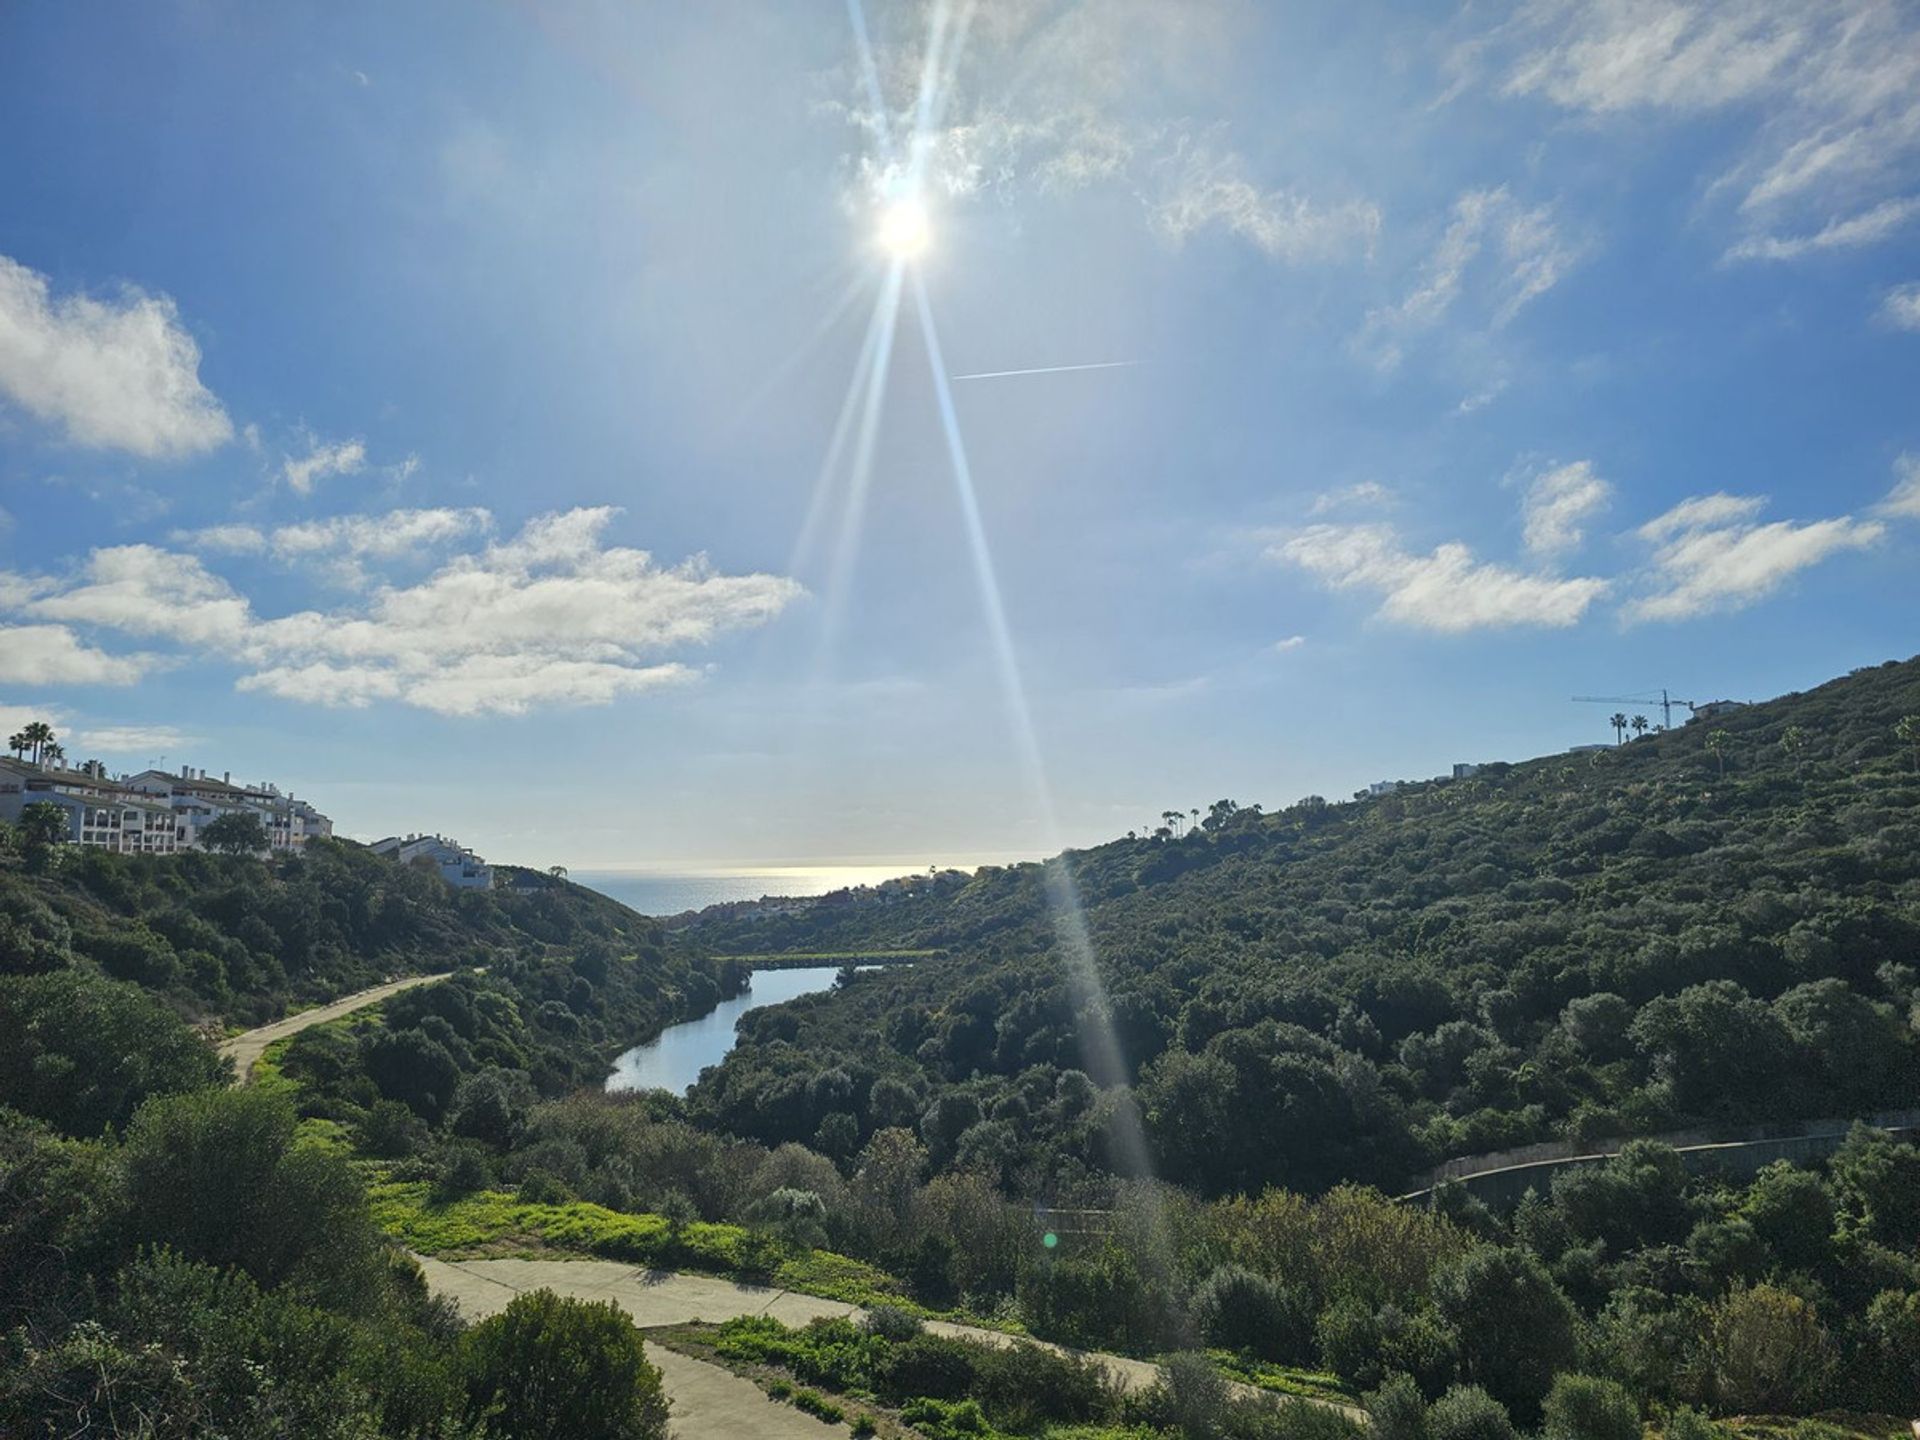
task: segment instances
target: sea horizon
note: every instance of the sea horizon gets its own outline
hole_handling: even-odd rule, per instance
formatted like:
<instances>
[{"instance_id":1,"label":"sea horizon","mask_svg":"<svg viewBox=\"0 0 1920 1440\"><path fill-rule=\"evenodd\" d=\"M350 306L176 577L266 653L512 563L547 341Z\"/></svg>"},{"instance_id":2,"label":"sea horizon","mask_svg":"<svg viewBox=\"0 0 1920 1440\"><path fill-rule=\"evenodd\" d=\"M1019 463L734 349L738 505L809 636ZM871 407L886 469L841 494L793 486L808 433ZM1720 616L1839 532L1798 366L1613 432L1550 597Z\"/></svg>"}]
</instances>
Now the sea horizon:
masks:
<instances>
[{"instance_id":1,"label":"sea horizon","mask_svg":"<svg viewBox=\"0 0 1920 1440\"><path fill-rule=\"evenodd\" d=\"M570 869L569 878L648 916L670 916L721 904L775 897L810 897L926 871L929 866L907 863L846 865L768 865L745 867L598 867ZM973 870L978 864L961 864L936 868Z\"/></svg>"}]
</instances>

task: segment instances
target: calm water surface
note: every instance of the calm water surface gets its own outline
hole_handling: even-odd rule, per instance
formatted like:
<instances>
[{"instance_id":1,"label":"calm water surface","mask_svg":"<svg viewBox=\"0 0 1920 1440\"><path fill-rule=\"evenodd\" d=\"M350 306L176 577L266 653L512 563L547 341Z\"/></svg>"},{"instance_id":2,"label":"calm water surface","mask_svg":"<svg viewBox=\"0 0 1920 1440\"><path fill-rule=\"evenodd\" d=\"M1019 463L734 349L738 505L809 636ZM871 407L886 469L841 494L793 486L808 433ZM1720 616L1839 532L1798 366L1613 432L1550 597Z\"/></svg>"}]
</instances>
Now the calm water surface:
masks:
<instances>
[{"instance_id":1,"label":"calm water surface","mask_svg":"<svg viewBox=\"0 0 1920 1440\"><path fill-rule=\"evenodd\" d=\"M660 1088L683 1094L698 1080L701 1069L718 1063L735 1044L735 1022L748 1011L831 988L839 966L825 966L754 971L748 992L722 1003L705 1017L669 1026L656 1040L622 1053L604 1087L611 1091Z\"/></svg>"}]
</instances>

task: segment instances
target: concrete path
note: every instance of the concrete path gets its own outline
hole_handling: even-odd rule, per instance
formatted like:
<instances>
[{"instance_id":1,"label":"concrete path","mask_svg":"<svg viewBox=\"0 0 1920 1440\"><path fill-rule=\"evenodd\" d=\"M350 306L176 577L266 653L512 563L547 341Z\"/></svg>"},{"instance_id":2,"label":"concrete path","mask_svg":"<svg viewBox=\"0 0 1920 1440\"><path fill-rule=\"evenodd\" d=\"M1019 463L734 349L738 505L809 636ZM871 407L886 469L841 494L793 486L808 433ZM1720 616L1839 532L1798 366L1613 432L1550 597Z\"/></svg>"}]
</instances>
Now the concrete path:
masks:
<instances>
[{"instance_id":1,"label":"concrete path","mask_svg":"<svg viewBox=\"0 0 1920 1440\"><path fill-rule=\"evenodd\" d=\"M379 1002L405 990L450 978L452 972L431 975L407 977L357 992L326 1005L307 1010L225 1040L217 1047L220 1055L233 1059L236 1085L247 1083L255 1066L272 1043Z\"/></svg>"},{"instance_id":2,"label":"concrete path","mask_svg":"<svg viewBox=\"0 0 1920 1440\"><path fill-rule=\"evenodd\" d=\"M770 1315L793 1327L821 1317L861 1318L865 1313L857 1306L780 1289L749 1285L711 1276L644 1270L612 1261L589 1260L486 1259L450 1262L417 1255L433 1293L450 1297L470 1319L498 1314L517 1293L544 1287L576 1298L619 1303L642 1329L701 1320L713 1323L748 1315ZM1127 1391L1147 1388L1159 1379L1159 1367L1150 1361L1099 1353L1073 1352L1037 1341L1057 1353L1078 1353L1102 1366ZM733 1429L689 1427L692 1410L682 1411L672 1373L661 1359L675 1407L675 1430L683 1439L754 1433L785 1436L789 1432L751 1429L736 1416L728 1420ZM1000 1346L1014 1344L1014 1336L944 1321L929 1321L926 1328L933 1333ZM702 1381L688 1366L712 1372L718 1367L679 1356L681 1373ZM1235 1381L1230 1387L1235 1395L1251 1398L1269 1393ZM788 1407L766 1401L758 1388L729 1375L777 1411L798 1415ZM1331 1402L1317 1402L1361 1419L1365 1412ZM656 1360L669 1352L656 1345L649 1350Z\"/></svg>"}]
</instances>

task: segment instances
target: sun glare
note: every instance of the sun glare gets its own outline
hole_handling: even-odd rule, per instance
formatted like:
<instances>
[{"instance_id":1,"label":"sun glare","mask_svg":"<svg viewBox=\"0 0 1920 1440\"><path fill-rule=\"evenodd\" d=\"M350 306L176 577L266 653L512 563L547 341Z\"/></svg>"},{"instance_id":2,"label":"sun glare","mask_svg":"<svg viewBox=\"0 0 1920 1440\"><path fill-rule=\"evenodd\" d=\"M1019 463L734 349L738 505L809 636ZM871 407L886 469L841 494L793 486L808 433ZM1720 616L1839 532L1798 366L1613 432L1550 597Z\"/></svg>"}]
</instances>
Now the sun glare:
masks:
<instances>
[{"instance_id":1,"label":"sun glare","mask_svg":"<svg viewBox=\"0 0 1920 1440\"><path fill-rule=\"evenodd\" d=\"M894 259L904 261L916 258L926 250L931 240L931 227L925 207L917 199L902 199L888 204L880 213L876 235L880 248Z\"/></svg>"}]
</instances>

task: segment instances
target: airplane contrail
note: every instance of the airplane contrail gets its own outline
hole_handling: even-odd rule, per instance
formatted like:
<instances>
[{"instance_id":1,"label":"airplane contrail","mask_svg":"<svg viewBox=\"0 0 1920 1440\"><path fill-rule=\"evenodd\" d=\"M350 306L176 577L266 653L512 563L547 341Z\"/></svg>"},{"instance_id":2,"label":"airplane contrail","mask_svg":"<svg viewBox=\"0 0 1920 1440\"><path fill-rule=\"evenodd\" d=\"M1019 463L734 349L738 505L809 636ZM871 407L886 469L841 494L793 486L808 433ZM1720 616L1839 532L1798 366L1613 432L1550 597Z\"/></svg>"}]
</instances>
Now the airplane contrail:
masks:
<instances>
[{"instance_id":1,"label":"airplane contrail","mask_svg":"<svg viewBox=\"0 0 1920 1440\"><path fill-rule=\"evenodd\" d=\"M957 375L950 377L953 381L966 381L1131 367L1138 365L1138 361L1122 360L1018 369Z\"/></svg>"}]
</instances>

